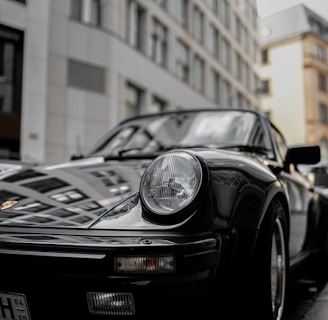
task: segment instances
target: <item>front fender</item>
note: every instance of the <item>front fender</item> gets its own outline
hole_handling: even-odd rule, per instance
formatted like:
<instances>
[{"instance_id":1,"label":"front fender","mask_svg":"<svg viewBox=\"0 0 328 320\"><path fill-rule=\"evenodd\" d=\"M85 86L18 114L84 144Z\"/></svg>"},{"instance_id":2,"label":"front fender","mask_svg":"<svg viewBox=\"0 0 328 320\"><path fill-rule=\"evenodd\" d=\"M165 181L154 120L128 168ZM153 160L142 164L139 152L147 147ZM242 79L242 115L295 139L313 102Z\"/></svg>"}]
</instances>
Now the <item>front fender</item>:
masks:
<instances>
[{"instance_id":1,"label":"front fender","mask_svg":"<svg viewBox=\"0 0 328 320\"><path fill-rule=\"evenodd\" d=\"M207 157L206 161L210 174L210 179L208 197L204 202L203 214L208 215L210 220L212 220L215 228L258 228L267 209L273 198L277 196L281 198L283 203L286 207L286 212L289 212L286 189L279 179L262 160L241 154L229 152L220 152L221 157L216 158L210 153L202 154L203 159Z\"/></svg>"}]
</instances>

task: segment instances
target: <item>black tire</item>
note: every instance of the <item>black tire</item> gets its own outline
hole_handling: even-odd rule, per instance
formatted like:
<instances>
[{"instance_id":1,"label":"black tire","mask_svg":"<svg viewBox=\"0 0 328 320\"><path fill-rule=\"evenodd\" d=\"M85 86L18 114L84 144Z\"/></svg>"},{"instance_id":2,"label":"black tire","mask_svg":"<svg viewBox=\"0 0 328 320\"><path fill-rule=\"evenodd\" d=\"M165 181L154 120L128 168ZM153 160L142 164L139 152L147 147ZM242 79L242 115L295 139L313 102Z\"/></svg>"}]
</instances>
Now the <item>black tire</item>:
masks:
<instances>
[{"instance_id":1,"label":"black tire","mask_svg":"<svg viewBox=\"0 0 328 320\"><path fill-rule=\"evenodd\" d=\"M285 317L287 307L288 287L288 268L289 264L288 243L288 234L285 211L280 201L274 200L271 204L265 216L261 226L255 252L254 261L251 272L252 286L249 298L247 298L247 307L249 315L252 319L283 320Z\"/></svg>"}]
</instances>

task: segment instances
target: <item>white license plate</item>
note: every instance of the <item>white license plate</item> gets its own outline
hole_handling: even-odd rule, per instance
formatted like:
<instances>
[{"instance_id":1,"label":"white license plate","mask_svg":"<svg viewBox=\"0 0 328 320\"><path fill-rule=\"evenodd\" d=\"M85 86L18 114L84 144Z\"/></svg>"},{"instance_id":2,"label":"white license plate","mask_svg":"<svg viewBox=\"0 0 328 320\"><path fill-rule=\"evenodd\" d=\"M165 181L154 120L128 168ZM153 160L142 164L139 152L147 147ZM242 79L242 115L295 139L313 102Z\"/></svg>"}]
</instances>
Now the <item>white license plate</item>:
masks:
<instances>
[{"instance_id":1,"label":"white license plate","mask_svg":"<svg viewBox=\"0 0 328 320\"><path fill-rule=\"evenodd\" d=\"M0 320L30 320L30 316L28 308L27 301L25 295L17 293L8 293L0 292Z\"/></svg>"}]
</instances>

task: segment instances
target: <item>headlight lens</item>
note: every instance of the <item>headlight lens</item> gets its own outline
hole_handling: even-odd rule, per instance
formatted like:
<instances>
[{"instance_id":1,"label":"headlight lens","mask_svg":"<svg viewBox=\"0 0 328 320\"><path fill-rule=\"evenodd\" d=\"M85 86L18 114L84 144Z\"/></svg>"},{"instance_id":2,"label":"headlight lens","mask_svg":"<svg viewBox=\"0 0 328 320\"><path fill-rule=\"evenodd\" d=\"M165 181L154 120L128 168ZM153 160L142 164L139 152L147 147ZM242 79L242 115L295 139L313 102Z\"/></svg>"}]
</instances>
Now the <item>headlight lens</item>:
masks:
<instances>
[{"instance_id":1,"label":"headlight lens","mask_svg":"<svg viewBox=\"0 0 328 320\"><path fill-rule=\"evenodd\" d=\"M166 216L171 215L181 210L190 204L194 199L199 191L202 180L202 169L198 160L190 154L183 152L171 152L160 156L151 163L145 171L141 181L140 192L143 203L150 211L156 214Z\"/></svg>"}]
</instances>

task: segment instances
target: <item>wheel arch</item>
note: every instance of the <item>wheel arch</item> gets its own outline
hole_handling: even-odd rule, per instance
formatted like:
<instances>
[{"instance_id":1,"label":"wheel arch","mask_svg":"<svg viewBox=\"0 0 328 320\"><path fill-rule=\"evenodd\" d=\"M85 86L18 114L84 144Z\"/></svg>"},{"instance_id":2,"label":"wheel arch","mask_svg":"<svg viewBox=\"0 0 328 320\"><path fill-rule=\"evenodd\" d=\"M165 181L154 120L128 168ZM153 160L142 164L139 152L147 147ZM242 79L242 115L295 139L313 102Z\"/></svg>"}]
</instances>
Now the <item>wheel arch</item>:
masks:
<instances>
[{"instance_id":1,"label":"wheel arch","mask_svg":"<svg viewBox=\"0 0 328 320\"><path fill-rule=\"evenodd\" d=\"M290 207L288 202L288 198L286 194L281 187L277 189L275 188L269 192L267 199L263 207L263 215L261 219L261 223L262 222L266 214L268 214L268 210L270 207L271 203L275 200L279 200L283 207L285 213L287 226L288 236L289 238L290 230Z\"/></svg>"}]
</instances>

